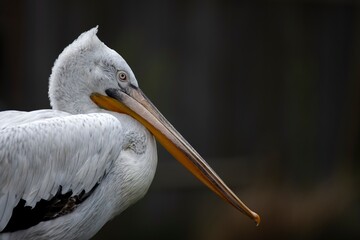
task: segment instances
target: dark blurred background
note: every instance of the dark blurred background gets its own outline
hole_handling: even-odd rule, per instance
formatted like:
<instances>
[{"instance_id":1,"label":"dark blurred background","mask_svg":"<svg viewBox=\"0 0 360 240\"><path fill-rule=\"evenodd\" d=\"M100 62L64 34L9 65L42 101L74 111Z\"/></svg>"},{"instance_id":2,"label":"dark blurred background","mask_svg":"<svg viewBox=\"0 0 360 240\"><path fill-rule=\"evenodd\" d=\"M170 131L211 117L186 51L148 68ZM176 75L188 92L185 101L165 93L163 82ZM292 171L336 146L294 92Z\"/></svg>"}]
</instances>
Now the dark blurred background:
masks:
<instances>
[{"instance_id":1,"label":"dark blurred background","mask_svg":"<svg viewBox=\"0 0 360 240\"><path fill-rule=\"evenodd\" d=\"M0 109L31 110L50 107L47 95L48 78L54 61L60 52L83 32L99 24L99 38L125 58L135 73L142 89L160 110L205 158L249 207L261 214L262 222L259 227L219 199L196 180L159 145L159 157L158 170L151 188L145 198L106 225L94 239L331 239L353 239L360 236L359 152L360 146L360 4L356 1L325 0L191 1L97 1L41 0L13 1L3 0L0 4Z\"/></svg>"}]
</instances>

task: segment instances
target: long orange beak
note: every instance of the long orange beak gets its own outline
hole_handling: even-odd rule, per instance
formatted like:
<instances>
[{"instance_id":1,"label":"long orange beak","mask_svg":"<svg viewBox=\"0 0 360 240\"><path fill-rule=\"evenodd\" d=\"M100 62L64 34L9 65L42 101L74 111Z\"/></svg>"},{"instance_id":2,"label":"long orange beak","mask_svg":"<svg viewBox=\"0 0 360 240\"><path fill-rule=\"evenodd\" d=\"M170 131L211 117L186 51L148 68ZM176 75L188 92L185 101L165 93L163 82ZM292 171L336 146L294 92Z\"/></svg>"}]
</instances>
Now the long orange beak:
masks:
<instances>
[{"instance_id":1,"label":"long orange beak","mask_svg":"<svg viewBox=\"0 0 360 240\"><path fill-rule=\"evenodd\" d=\"M214 192L227 202L255 221L258 226L260 222L260 216L252 211L237 197L208 164L163 116L139 88L134 87L131 87L125 92L118 89L109 89L105 91L108 97L94 92L91 96L92 101L102 108L112 111L128 114L144 125L169 152L194 175L203 183Z\"/></svg>"}]
</instances>

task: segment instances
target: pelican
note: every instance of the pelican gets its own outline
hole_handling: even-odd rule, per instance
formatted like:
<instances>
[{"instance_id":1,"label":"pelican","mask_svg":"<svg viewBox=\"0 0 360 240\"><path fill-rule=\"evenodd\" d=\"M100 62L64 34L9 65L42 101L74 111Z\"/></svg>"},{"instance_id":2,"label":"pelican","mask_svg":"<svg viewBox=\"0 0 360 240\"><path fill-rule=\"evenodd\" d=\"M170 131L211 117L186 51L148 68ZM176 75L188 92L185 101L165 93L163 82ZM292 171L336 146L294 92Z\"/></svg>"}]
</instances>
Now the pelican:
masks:
<instances>
[{"instance_id":1,"label":"pelican","mask_svg":"<svg viewBox=\"0 0 360 240\"><path fill-rule=\"evenodd\" d=\"M52 109L27 112L15 111L5 111L0 113L0 239L90 239L109 221L145 195L154 177L157 161L156 140L205 185L227 202L259 224L261 218L252 211L231 191L206 162L161 114L140 89L134 74L123 58L116 52L105 45L97 36L98 27L83 33L72 43L64 49L55 62L49 81L49 97Z\"/></svg>"}]
</instances>

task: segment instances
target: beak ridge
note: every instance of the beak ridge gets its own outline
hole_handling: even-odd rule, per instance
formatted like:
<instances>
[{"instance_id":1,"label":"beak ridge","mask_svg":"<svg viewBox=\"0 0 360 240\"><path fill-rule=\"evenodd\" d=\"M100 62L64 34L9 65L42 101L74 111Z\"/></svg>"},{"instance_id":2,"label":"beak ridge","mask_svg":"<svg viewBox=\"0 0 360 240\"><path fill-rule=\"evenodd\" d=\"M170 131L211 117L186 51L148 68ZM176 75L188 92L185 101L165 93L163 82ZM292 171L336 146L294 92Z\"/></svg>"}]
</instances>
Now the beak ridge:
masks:
<instances>
[{"instance_id":1,"label":"beak ridge","mask_svg":"<svg viewBox=\"0 0 360 240\"><path fill-rule=\"evenodd\" d=\"M139 88L129 88L128 94L118 89L110 89L106 90L107 97L97 93L92 94L91 99L99 106L108 110L127 114L133 117L146 127L164 147L169 152L185 167L196 177L210 189L224 200L252 219L259 225L260 221L259 215L252 211L237 197L208 164L177 131L156 108Z\"/></svg>"}]
</instances>

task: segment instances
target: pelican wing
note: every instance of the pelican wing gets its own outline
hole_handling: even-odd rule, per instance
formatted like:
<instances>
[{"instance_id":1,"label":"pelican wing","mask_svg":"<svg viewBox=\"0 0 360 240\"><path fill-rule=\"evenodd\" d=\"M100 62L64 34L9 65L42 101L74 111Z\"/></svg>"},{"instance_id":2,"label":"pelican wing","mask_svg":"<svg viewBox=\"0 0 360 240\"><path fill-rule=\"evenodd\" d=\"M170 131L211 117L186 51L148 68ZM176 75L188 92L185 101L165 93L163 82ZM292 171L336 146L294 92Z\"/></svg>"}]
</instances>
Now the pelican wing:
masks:
<instances>
[{"instance_id":1,"label":"pelican wing","mask_svg":"<svg viewBox=\"0 0 360 240\"><path fill-rule=\"evenodd\" d=\"M89 192L107 171L114 160L118 158L119 151L114 151L114 147L121 148L122 127L118 119L107 113L98 113L83 115L72 115L59 111L43 110L28 113L12 111L0 113L0 161L0 232L4 229L11 217L13 209L21 199L26 201L25 206L33 207L42 199L46 200L52 198L57 192L61 185L61 192L65 193L71 190L73 195L77 195L83 191Z\"/></svg>"},{"instance_id":2,"label":"pelican wing","mask_svg":"<svg viewBox=\"0 0 360 240\"><path fill-rule=\"evenodd\" d=\"M39 110L28 112L11 110L7 111L0 112L0 129L2 128L19 125L22 124L26 124L39 120L43 120L51 118L58 117L70 116L70 114L65 112L56 110L45 109L43 110Z\"/></svg>"}]
</instances>

